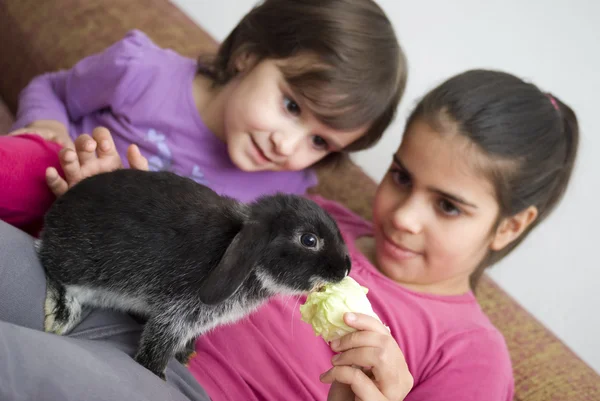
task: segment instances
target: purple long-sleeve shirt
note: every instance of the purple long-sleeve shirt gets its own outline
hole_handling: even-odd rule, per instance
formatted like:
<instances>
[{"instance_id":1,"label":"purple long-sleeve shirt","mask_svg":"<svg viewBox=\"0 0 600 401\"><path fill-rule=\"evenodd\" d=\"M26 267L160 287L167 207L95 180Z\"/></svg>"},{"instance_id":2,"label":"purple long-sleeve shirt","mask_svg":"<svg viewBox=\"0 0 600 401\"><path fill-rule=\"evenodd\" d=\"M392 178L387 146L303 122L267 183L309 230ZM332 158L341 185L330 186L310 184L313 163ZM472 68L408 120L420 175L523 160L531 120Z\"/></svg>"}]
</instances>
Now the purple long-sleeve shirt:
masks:
<instances>
[{"instance_id":1,"label":"purple long-sleeve shirt","mask_svg":"<svg viewBox=\"0 0 600 401\"><path fill-rule=\"evenodd\" d=\"M70 70L48 73L35 78L21 93L18 114L13 129L21 128L36 120L56 120L68 127L69 133L73 139L84 133L91 133L96 126L104 126L111 131L118 151L125 164L127 147L132 143L138 145L143 155L147 157L151 170L168 170L207 185L220 194L225 194L243 201L249 201L261 195L282 192L302 194L310 187L316 184L316 176L312 170L281 172L245 172L236 167L229 158L226 145L205 126L195 106L191 86L198 67L196 61L182 56L171 50L159 48L142 32L134 30L104 51L81 60Z\"/></svg>"}]
</instances>

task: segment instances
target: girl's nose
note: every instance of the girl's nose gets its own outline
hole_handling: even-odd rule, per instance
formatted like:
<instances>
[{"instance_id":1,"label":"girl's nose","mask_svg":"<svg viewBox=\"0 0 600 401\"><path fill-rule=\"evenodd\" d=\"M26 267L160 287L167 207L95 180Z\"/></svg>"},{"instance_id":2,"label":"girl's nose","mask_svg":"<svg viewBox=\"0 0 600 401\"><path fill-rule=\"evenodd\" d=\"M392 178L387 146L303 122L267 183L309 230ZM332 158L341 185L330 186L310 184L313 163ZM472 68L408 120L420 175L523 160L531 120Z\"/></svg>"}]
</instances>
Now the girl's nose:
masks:
<instances>
[{"instance_id":1,"label":"girl's nose","mask_svg":"<svg viewBox=\"0 0 600 401\"><path fill-rule=\"evenodd\" d=\"M392 214L392 221L393 225L397 230L407 232L413 234L417 234L421 232L423 224L422 223L423 212L422 207L422 202L417 197L412 194L407 194L407 197L399 200Z\"/></svg>"},{"instance_id":2,"label":"girl's nose","mask_svg":"<svg viewBox=\"0 0 600 401\"><path fill-rule=\"evenodd\" d=\"M276 155L289 157L295 152L302 139L304 135L301 130L293 130L279 131L272 133L270 139L273 146L273 149Z\"/></svg>"}]
</instances>

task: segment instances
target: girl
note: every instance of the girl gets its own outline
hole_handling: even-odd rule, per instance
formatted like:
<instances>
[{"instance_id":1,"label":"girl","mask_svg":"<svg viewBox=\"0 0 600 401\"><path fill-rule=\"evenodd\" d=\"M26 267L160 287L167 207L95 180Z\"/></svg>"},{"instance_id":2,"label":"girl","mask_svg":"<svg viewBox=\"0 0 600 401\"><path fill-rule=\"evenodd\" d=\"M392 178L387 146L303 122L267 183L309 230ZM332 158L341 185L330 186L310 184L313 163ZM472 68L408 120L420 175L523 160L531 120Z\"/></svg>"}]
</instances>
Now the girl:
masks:
<instances>
[{"instance_id":1,"label":"girl","mask_svg":"<svg viewBox=\"0 0 600 401\"><path fill-rule=\"evenodd\" d=\"M284 299L274 300L242 322L216 330L196 340L197 357L191 361L190 370L214 400L303 399L326 399L329 388L316 380L320 373L322 383L339 382L331 388L330 399L401 400L415 381L405 400L510 401L513 397L513 380L510 360L503 337L480 310L473 292L482 271L507 255L555 208L568 186L578 147L578 127L574 112L560 100L511 75L497 71L473 70L453 77L426 95L410 115L400 148L392 156L391 167L378 188L373 208L373 223L367 223L339 205L323 199L316 200L337 219L352 254L352 276L368 289L373 308L390 330L372 318L362 315L345 315L348 324L360 330L331 343L331 348L313 334L311 327L299 321L296 302Z\"/></svg>"},{"instance_id":2,"label":"girl","mask_svg":"<svg viewBox=\"0 0 600 401\"><path fill-rule=\"evenodd\" d=\"M46 167L51 166L46 177L54 189L59 181L57 152L61 147L73 147L73 140L99 126L106 127L113 134L116 151L124 158L129 144L136 144L129 151L133 161L147 159L151 170L170 170L209 186L218 192L246 201L276 191L302 193L317 181L310 167L319 162L331 162L340 152L360 150L376 143L393 118L406 82L406 64L391 24L381 9L371 0L266 0L247 14L221 45L215 57L202 56L198 61L187 59L170 50L159 48L141 32L133 31L103 52L83 59L70 70L47 74L34 79L21 95L18 116L11 137L0 138L0 183L7 193L0 202L0 218L34 233L41 227L41 217L54 198L42 184ZM111 143L106 139L107 131L95 132L95 141L86 135L78 150L83 164L95 155L97 141L99 158L110 162ZM64 174L71 185L78 179L69 172L77 157L64 151L63 162L67 162Z\"/></svg>"}]
</instances>

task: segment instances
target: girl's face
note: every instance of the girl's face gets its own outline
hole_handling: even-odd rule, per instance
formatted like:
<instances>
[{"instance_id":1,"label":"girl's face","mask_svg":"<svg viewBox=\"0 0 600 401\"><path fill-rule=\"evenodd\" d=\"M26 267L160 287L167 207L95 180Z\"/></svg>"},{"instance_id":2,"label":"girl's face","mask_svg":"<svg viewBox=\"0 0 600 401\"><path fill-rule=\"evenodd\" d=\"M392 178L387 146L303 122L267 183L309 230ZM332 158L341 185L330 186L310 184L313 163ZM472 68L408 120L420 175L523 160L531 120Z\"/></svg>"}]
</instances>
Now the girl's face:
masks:
<instances>
[{"instance_id":1,"label":"girl's face","mask_svg":"<svg viewBox=\"0 0 600 401\"><path fill-rule=\"evenodd\" d=\"M264 60L254 65L251 58L242 58L238 65L239 74L226 86L223 107L223 138L227 143L230 158L239 168L246 171L279 170L301 170L314 164L330 153L341 150L363 135L368 127L350 131L338 131L325 126L316 119L305 105L302 97L291 90L280 69L281 64L294 60Z\"/></svg>"},{"instance_id":2,"label":"girl's face","mask_svg":"<svg viewBox=\"0 0 600 401\"><path fill-rule=\"evenodd\" d=\"M437 294L460 294L469 291L469 276L476 268L491 247L496 249L503 244L494 227L500 212L492 184L474 168L478 151L469 142L467 138L457 134L437 133L425 122L415 121L408 129L388 171L378 189L374 204L374 232L376 247L376 263L383 274L409 288Z\"/></svg>"}]
</instances>

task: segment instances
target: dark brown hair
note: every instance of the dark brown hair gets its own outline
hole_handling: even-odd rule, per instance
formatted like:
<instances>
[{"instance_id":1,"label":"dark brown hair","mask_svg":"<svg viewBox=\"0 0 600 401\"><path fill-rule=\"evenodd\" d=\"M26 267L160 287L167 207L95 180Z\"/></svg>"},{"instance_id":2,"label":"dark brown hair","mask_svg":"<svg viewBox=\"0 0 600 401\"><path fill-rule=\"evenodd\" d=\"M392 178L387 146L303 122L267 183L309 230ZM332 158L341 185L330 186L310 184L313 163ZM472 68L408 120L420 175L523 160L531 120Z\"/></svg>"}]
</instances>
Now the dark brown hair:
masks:
<instances>
[{"instance_id":1,"label":"dark brown hair","mask_svg":"<svg viewBox=\"0 0 600 401\"><path fill-rule=\"evenodd\" d=\"M280 60L297 57L307 57L315 62L299 63L297 68L291 67L281 69L293 90L303 96L309 108L322 123L334 129L353 130L364 126L368 127L367 133L347 147L345 151L356 151L370 147L378 141L395 116L397 106L403 94L407 77L406 60L397 40L393 27L381 8L373 0L265 0L249 12L239 23L221 45L215 57L200 56L198 71L211 77L216 85L224 85L237 74L235 62L241 55L250 54L256 57L258 62L267 59Z\"/></svg>"},{"instance_id":2,"label":"dark brown hair","mask_svg":"<svg viewBox=\"0 0 600 401\"><path fill-rule=\"evenodd\" d=\"M408 119L407 127L416 120L425 121L441 133L454 131L469 138L488 162L482 165L494 185L500 211L494 231L502 219L516 214L534 205L538 211L538 217L519 238L500 251L490 251L471 276L471 285L473 289L484 270L502 259L520 244L533 228L541 223L559 203L567 189L576 159L579 137L577 118L572 109L553 95L543 92L534 85L505 72L483 70L471 70L451 78L427 94L419 103Z\"/></svg>"}]
</instances>

